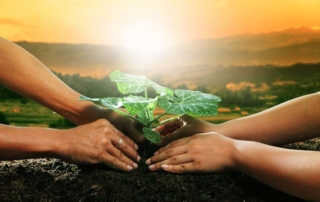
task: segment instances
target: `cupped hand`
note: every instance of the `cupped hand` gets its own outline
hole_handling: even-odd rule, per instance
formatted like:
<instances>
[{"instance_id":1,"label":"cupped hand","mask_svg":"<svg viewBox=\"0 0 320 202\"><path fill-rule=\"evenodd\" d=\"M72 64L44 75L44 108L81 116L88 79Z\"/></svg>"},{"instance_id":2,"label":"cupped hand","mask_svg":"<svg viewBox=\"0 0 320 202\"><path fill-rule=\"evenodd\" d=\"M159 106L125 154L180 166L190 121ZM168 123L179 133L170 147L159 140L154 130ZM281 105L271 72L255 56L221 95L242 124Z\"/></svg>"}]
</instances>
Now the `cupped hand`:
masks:
<instances>
[{"instance_id":1,"label":"cupped hand","mask_svg":"<svg viewBox=\"0 0 320 202\"><path fill-rule=\"evenodd\" d=\"M157 127L155 130L161 133L162 139L161 143L157 144L160 146L163 146L175 140L194 135L195 134L208 132L212 131L213 124L211 124L205 121L192 117L188 115L184 115L172 121Z\"/></svg>"},{"instance_id":2,"label":"cupped hand","mask_svg":"<svg viewBox=\"0 0 320 202\"><path fill-rule=\"evenodd\" d=\"M138 143L141 143L146 141L146 139L143 135L137 128L137 123L136 123L131 119L122 115L121 115L114 111L109 109L103 109L102 117L105 118L114 126L119 130L129 137L134 141Z\"/></svg>"},{"instance_id":3,"label":"cupped hand","mask_svg":"<svg viewBox=\"0 0 320 202\"><path fill-rule=\"evenodd\" d=\"M236 140L231 139L220 134L212 132L213 133L207 133L199 134L189 137L184 138L177 140L158 150L153 157L149 158L146 162L149 166L150 170L154 171L163 169L163 170L174 173L204 172L219 172L227 170L234 166L234 162L233 158L235 145Z\"/></svg>"},{"instance_id":4,"label":"cupped hand","mask_svg":"<svg viewBox=\"0 0 320 202\"><path fill-rule=\"evenodd\" d=\"M100 119L100 120L74 128L62 131L60 150L59 157L63 160L67 162L79 164L95 164L102 163L116 169L126 171L130 171L138 167L135 162L139 162L140 158L136 150L138 149L137 145L129 138L115 128L106 119ZM120 146L120 138L122 139Z\"/></svg>"}]
</instances>

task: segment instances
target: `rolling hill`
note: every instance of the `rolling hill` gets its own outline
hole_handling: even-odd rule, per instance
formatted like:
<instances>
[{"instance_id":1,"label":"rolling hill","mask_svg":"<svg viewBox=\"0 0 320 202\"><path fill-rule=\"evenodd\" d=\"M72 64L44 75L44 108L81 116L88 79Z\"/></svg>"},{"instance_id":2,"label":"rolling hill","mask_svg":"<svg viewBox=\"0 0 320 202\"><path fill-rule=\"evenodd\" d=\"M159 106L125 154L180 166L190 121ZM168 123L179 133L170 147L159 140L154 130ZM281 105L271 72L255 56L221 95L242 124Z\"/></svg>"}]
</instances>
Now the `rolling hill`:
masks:
<instances>
[{"instance_id":1,"label":"rolling hill","mask_svg":"<svg viewBox=\"0 0 320 202\"><path fill-rule=\"evenodd\" d=\"M179 69L179 71L189 71L186 67L203 65L216 66L238 66L267 65L287 66L297 63L316 63L320 62L320 31L311 29L304 27L275 32L258 34L246 34L214 39L207 39L197 40L169 47L164 50L146 55L137 55L134 51L115 46L84 44L62 44L34 43L23 41L16 43L34 55L51 69L58 72L72 74L89 75L95 77L102 77L106 75L111 71L116 69L132 71L134 70L143 71L147 68L151 68L154 71L158 71L159 67L163 71L175 69Z\"/></svg>"}]
</instances>

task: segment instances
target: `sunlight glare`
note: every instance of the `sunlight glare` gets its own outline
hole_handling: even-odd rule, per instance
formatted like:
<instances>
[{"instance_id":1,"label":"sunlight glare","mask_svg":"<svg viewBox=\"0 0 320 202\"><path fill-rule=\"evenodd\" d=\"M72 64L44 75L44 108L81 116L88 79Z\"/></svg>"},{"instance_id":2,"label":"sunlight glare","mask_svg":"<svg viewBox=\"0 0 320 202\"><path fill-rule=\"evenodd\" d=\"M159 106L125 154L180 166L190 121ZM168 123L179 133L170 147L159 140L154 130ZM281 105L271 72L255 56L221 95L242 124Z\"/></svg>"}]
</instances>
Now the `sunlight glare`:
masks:
<instances>
[{"instance_id":1,"label":"sunlight glare","mask_svg":"<svg viewBox=\"0 0 320 202\"><path fill-rule=\"evenodd\" d=\"M146 51L154 51L161 50L164 46L164 38L163 31L160 26L153 22L149 21L138 21L129 25L125 30L123 34L124 40L124 46L128 48L143 52Z\"/></svg>"}]
</instances>

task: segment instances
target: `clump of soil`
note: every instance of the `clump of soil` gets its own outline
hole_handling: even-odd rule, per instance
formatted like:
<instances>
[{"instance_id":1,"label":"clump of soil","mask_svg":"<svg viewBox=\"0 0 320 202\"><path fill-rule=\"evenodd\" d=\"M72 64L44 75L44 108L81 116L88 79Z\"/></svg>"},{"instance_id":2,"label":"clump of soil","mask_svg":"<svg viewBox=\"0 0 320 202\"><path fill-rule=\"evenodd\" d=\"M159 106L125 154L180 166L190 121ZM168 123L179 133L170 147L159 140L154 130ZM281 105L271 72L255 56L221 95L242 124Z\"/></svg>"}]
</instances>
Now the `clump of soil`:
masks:
<instances>
[{"instance_id":1,"label":"clump of soil","mask_svg":"<svg viewBox=\"0 0 320 202\"><path fill-rule=\"evenodd\" d=\"M0 201L90 201L117 201L121 202L140 201L156 201L163 202L168 201L191 202L195 201L250 202L280 201L293 202L304 201L297 198L278 191L263 184L240 173L204 174L188 174L180 175L163 172L150 172L147 167L141 164L138 170L128 173L113 170L103 165L81 166L66 163L56 159L29 159L31 160L7 161L0 162ZM304 149L319 150L319 140L312 140L307 142L294 144L285 146L294 149Z\"/></svg>"}]
</instances>

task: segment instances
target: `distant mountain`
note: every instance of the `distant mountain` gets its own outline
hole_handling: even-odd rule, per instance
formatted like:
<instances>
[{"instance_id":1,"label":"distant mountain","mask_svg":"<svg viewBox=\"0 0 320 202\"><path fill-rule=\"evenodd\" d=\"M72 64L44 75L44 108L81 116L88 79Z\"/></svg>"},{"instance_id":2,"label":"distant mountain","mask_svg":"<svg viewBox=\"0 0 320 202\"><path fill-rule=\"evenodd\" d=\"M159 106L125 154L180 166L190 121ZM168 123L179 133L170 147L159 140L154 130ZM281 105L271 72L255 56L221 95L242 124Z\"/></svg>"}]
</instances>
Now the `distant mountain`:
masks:
<instances>
[{"instance_id":1,"label":"distant mountain","mask_svg":"<svg viewBox=\"0 0 320 202\"><path fill-rule=\"evenodd\" d=\"M279 48L296 44L301 44L313 41L317 41L320 40L320 30L315 30L305 27L301 27L299 28L292 28L280 31L268 33L254 34L245 34L215 39L196 40L182 45L184 47L190 47L198 49L221 49L236 50L259 51L268 49Z\"/></svg>"},{"instance_id":2,"label":"distant mountain","mask_svg":"<svg viewBox=\"0 0 320 202\"><path fill-rule=\"evenodd\" d=\"M320 62L320 30L314 30L304 27L275 32L258 34L246 34L214 39L210 39L196 40L170 47L160 52L151 53L147 56L143 56L130 51L121 47L108 46L104 45L78 44L56 44L21 42L17 42L17 44L29 51L50 68L55 71L72 74L77 73L99 77L107 75L111 70L118 69L134 69L153 68L154 70L161 69L168 67L179 67L197 65L243 66L250 65L264 65L269 64L283 66L298 63L315 63Z\"/></svg>"}]
</instances>

